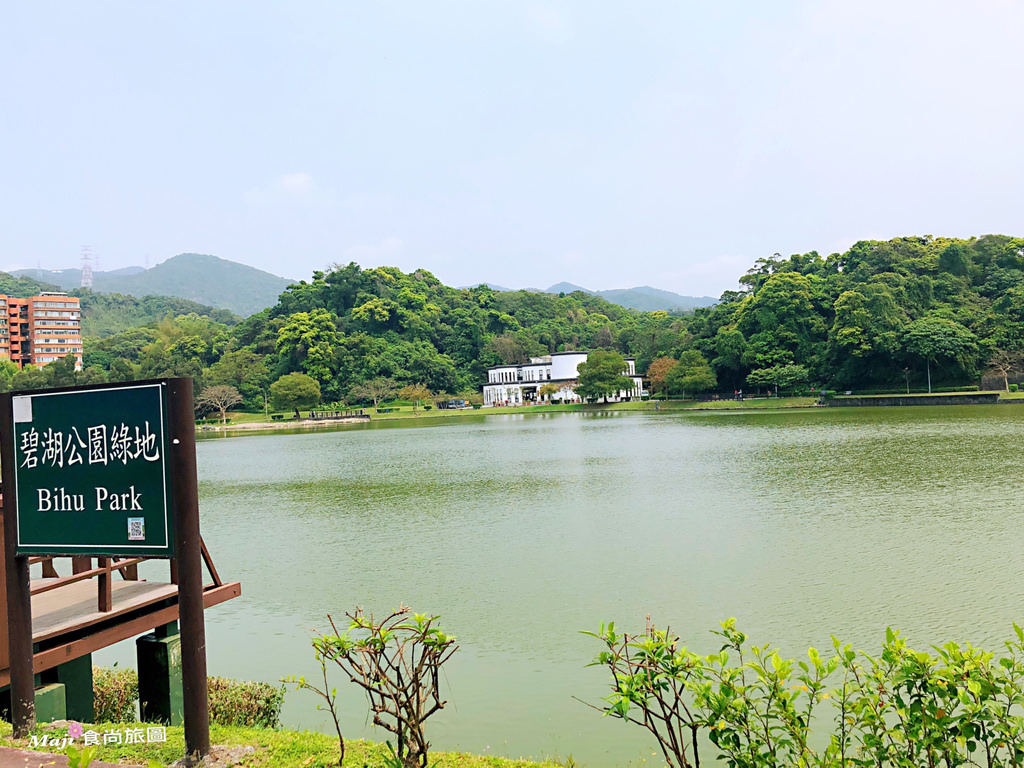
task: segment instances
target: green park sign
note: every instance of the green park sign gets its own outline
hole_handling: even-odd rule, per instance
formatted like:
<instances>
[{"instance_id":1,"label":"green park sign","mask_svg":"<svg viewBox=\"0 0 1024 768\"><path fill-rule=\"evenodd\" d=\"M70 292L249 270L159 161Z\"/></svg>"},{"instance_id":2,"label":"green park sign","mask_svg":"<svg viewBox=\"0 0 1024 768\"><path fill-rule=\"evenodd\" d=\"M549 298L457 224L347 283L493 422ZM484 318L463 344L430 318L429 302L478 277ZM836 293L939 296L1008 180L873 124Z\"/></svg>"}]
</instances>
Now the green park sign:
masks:
<instances>
[{"instance_id":1,"label":"green park sign","mask_svg":"<svg viewBox=\"0 0 1024 768\"><path fill-rule=\"evenodd\" d=\"M17 504L17 555L41 554L173 557L172 501L169 461L169 437L167 384L161 381L17 394L10 399L13 419L15 493Z\"/></svg>"}]
</instances>

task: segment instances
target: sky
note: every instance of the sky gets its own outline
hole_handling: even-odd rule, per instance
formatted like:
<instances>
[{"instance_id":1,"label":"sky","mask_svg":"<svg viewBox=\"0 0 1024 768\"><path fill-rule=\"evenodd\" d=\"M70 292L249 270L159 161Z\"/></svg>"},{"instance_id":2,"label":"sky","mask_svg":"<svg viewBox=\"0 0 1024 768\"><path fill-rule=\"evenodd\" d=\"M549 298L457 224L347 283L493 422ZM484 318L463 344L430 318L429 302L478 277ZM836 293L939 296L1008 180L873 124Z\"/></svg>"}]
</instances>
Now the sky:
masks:
<instances>
[{"instance_id":1,"label":"sky","mask_svg":"<svg viewBox=\"0 0 1024 768\"><path fill-rule=\"evenodd\" d=\"M960 237L997 233L1024 236L1024 56L1019 55L1024 3L1014 0L751 2L339 2L68 2L8 5L0 37L0 269L78 267L83 244L90 246L102 270L156 264L180 252L209 253L297 280L337 263L429 270L449 286L486 282L516 288L566 281L595 290L648 285L688 295L720 295L761 256L843 251L858 240L929 234Z\"/></svg>"}]
</instances>

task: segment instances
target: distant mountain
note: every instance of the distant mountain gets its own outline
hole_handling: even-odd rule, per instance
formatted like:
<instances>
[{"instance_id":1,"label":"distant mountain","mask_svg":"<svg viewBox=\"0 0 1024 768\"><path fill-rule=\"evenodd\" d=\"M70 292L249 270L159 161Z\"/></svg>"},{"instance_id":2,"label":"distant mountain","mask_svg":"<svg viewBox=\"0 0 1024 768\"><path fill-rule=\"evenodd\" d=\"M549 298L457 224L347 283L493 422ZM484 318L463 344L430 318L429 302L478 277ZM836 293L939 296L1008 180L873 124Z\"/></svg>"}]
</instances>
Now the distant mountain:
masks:
<instances>
[{"instance_id":1,"label":"distant mountain","mask_svg":"<svg viewBox=\"0 0 1024 768\"><path fill-rule=\"evenodd\" d=\"M215 308L177 297L158 296L148 295L140 298L116 293L97 293L80 288L72 292L81 299L82 317L82 332L85 337L106 337L164 319L168 315L176 317L191 314L198 315L226 325L236 325L241 319L228 310Z\"/></svg>"},{"instance_id":2,"label":"distant mountain","mask_svg":"<svg viewBox=\"0 0 1024 768\"><path fill-rule=\"evenodd\" d=\"M566 282L561 282L555 284L544 290L537 290L537 292L552 293L556 294L563 293L567 294L576 291L582 291L589 294L594 295L595 292L589 290L577 285Z\"/></svg>"},{"instance_id":3,"label":"distant mountain","mask_svg":"<svg viewBox=\"0 0 1024 768\"><path fill-rule=\"evenodd\" d=\"M189 253L175 256L149 269L129 267L107 272L97 271L93 273L93 291L100 293L118 293L138 297L150 295L176 297L227 310L244 317L276 304L279 296L287 286L295 282L249 266L208 255ZM28 269L15 271L15 275L53 283L65 290L73 290L81 286L81 269L71 269L53 271Z\"/></svg>"},{"instance_id":4,"label":"distant mountain","mask_svg":"<svg viewBox=\"0 0 1024 768\"><path fill-rule=\"evenodd\" d=\"M689 311L695 308L709 306L717 303L717 299L705 296L701 297L685 296L672 292L653 288L649 286L640 286L629 289L616 289L593 292L597 295L613 303L643 311Z\"/></svg>"},{"instance_id":5,"label":"distant mountain","mask_svg":"<svg viewBox=\"0 0 1024 768\"><path fill-rule=\"evenodd\" d=\"M602 291L595 291L567 282L559 282L545 289L529 288L522 289L532 293L568 294L578 291L603 298L611 303L645 312L662 311L686 311L715 304L718 300L712 297L697 297L687 296L646 286L641 286L628 289L613 289ZM496 291L509 291L518 290L487 283L477 283L472 286L485 285Z\"/></svg>"},{"instance_id":6,"label":"distant mountain","mask_svg":"<svg viewBox=\"0 0 1024 768\"><path fill-rule=\"evenodd\" d=\"M699 297L685 296L672 292L646 286L642 286L626 289L613 289L601 291L594 291L566 282L562 282L551 286L543 292L559 294L580 291L603 298L611 303L645 312L660 311L688 311L698 307L710 306L717 303L717 299L710 297Z\"/></svg>"},{"instance_id":7,"label":"distant mountain","mask_svg":"<svg viewBox=\"0 0 1024 768\"><path fill-rule=\"evenodd\" d=\"M0 294L21 298L33 296L45 292L58 291L62 290L57 284L43 282L22 273L12 273L0 272Z\"/></svg>"},{"instance_id":8,"label":"distant mountain","mask_svg":"<svg viewBox=\"0 0 1024 768\"><path fill-rule=\"evenodd\" d=\"M465 286L460 286L460 289L467 289L476 288L481 286L485 286L489 288L493 291L507 292L517 290L490 283L483 282L481 283L477 283Z\"/></svg>"}]
</instances>

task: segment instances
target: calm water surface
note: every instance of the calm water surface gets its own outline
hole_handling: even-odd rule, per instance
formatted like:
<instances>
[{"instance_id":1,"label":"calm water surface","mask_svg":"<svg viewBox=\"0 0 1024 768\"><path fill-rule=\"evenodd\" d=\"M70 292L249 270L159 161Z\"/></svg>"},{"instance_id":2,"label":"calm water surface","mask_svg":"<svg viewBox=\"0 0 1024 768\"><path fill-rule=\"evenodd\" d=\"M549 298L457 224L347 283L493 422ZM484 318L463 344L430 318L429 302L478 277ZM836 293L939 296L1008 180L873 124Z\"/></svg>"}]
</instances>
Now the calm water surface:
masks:
<instances>
[{"instance_id":1,"label":"calm water surface","mask_svg":"<svg viewBox=\"0 0 1024 768\"><path fill-rule=\"evenodd\" d=\"M589 766L635 765L652 754L644 731L600 716L571 697L597 702L607 691L604 671L584 666L600 648L578 632L614 619L621 627L641 631L646 614L678 631L695 650L717 650L708 630L733 615L754 641L769 641L791 655L830 646L830 633L870 650L879 646L887 625L902 628L916 647L951 639L991 645L1012 635L1011 621L1024 622L1021 453L1024 448L1024 406L979 406L962 408L830 409L769 413L475 415L449 423L434 419L418 425L200 441L199 462L203 533L222 575L242 581L244 596L207 612L210 671L217 675L274 681L285 675L317 673L308 642L312 632L358 604L381 614L403 603L440 615L461 646L447 669L448 707L428 723L434 747L511 756L568 756ZM312 694L291 691L284 710L285 725L329 730ZM385 738L368 725L363 697L341 678L345 735ZM99 654L99 663L131 662L131 644Z\"/></svg>"}]
</instances>

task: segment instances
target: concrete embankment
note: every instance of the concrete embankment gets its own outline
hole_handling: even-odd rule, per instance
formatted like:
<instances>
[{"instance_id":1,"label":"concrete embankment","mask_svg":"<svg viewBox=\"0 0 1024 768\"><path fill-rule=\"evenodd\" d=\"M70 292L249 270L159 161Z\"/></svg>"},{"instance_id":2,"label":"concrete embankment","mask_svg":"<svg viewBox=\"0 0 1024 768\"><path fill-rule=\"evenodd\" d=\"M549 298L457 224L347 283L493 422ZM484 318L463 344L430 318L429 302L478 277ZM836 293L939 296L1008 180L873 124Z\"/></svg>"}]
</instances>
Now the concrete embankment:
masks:
<instances>
[{"instance_id":1,"label":"concrete embankment","mask_svg":"<svg viewBox=\"0 0 1024 768\"><path fill-rule=\"evenodd\" d=\"M246 431L256 431L319 427L343 424L350 424L365 423L370 421L370 415L360 415L340 418L308 419L294 419L265 422L246 422L224 425L208 424L197 427L199 432Z\"/></svg>"},{"instance_id":2,"label":"concrete embankment","mask_svg":"<svg viewBox=\"0 0 1024 768\"><path fill-rule=\"evenodd\" d=\"M844 396L836 397L826 403L830 407L862 407L897 406L958 405L996 404L999 399L999 393L961 393L955 394L872 396L857 397L853 396Z\"/></svg>"}]
</instances>

